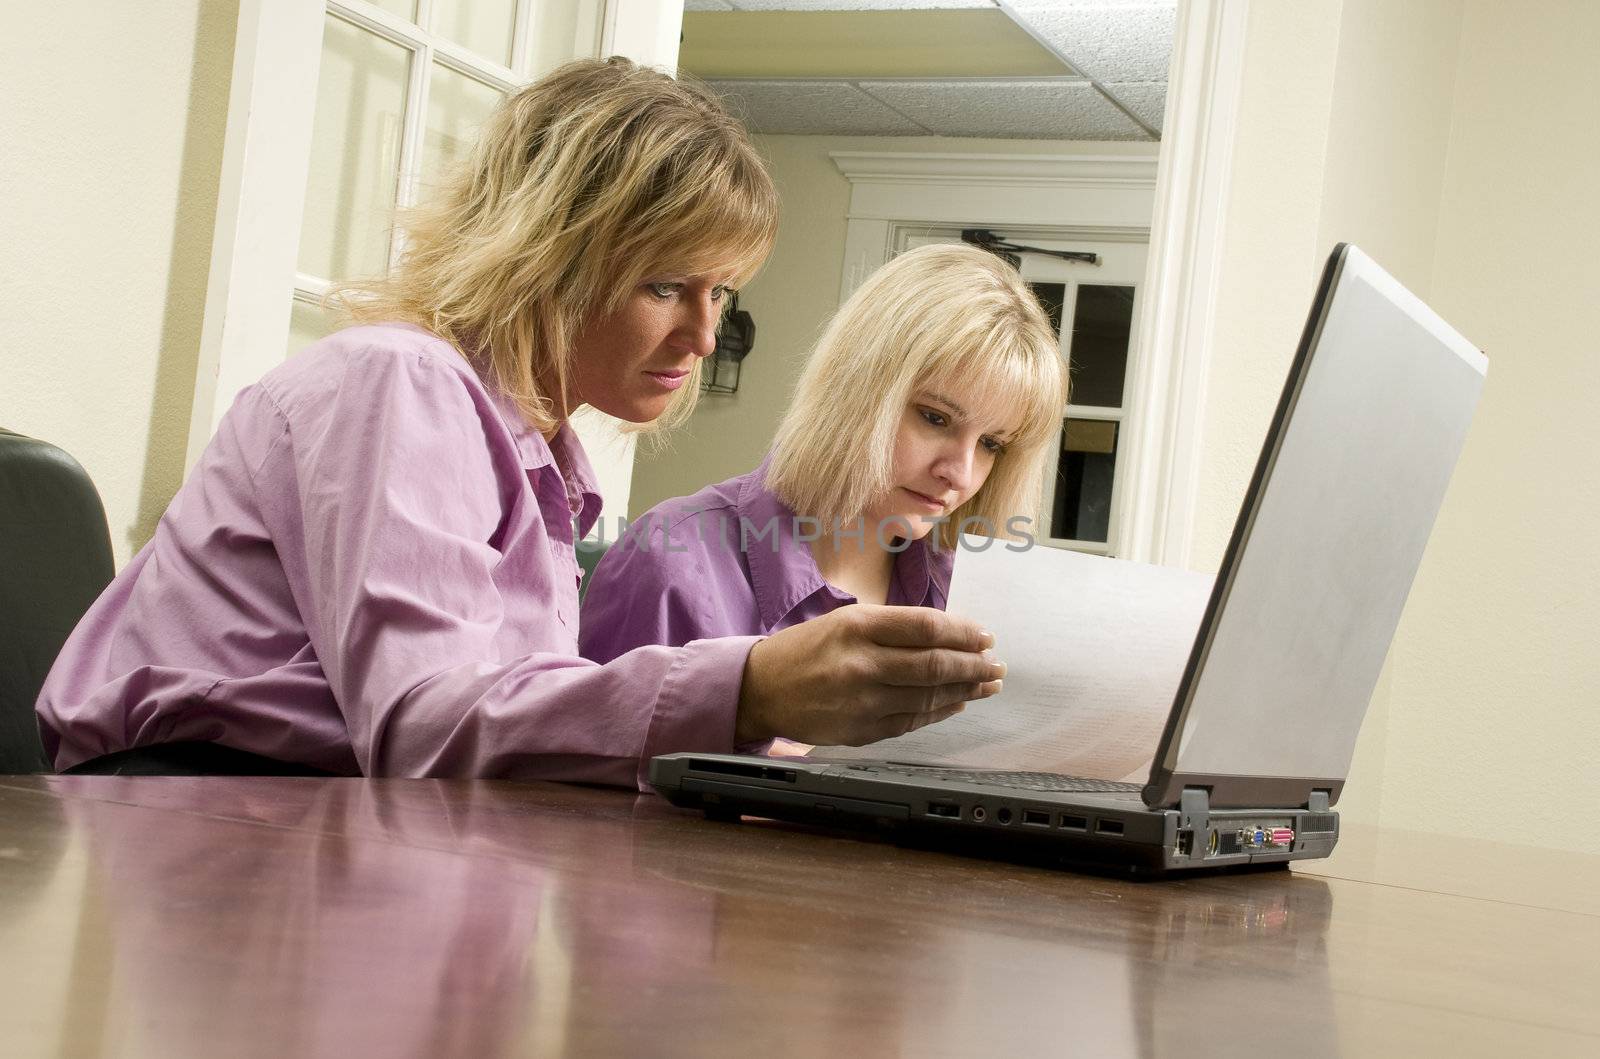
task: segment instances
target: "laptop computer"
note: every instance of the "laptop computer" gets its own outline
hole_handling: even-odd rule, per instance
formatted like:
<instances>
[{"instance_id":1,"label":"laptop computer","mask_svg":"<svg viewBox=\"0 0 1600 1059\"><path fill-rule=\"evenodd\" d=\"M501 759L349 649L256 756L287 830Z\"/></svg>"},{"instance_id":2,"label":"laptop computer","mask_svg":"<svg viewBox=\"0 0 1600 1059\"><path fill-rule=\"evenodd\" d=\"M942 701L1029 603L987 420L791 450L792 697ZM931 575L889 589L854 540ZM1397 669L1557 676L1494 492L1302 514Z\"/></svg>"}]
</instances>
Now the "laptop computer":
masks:
<instances>
[{"instance_id":1,"label":"laptop computer","mask_svg":"<svg viewBox=\"0 0 1600 1059\"><path fill-rule=\"evenodd\" d=\"M673 803L727 819L747 815L877 830L909 844L1148 875L1285 865L1293 860L1328 856L1338 839L1338 802L1359 730L1483 386L1487 357L1356 247L1340 243L1328 261L1145 782L1141 785L1053 775L870 761L679 753L653 758L649 782Z\"/></svg>"}]
</instances>

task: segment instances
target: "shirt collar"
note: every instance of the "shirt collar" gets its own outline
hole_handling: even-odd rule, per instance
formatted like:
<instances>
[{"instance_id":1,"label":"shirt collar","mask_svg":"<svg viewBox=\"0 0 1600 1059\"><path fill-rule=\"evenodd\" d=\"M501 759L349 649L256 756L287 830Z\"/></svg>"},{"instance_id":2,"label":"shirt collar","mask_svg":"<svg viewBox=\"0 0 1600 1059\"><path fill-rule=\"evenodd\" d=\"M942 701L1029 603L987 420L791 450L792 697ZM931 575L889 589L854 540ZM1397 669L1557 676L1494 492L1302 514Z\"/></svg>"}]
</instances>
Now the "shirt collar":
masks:
<instances>
[{"instance_id":1,"label":"shirt collar","mask_svg":"<svg viewBox=\"0 0 1600 1059\"><path fill-rule=\"evenodd\" d=\"M765 484L771 456L740 483L736 506L740 521L741 542L748 541L745 553L763 629L772 629L799 604L819 591L827 591L843 603L851 599L824 580L808 545L797 539L796 514ZM893 603L929 606L945 609L954 561L953 551L931 547L930 535L912 543L896 556L894 576L899 591L891 593ZM757 541L757 532L765 535Z\"/></svg>"},{"instance_id":2,"label":"shirt collar","mask_svg":"<svg viewBox=\"0 0 1600 1059\"><path fill-rule=\"evenodd\" d=\"M796 517L793 510L764 485L770 461L769 455L759 467L741 481L736 506L740 522L737 530L750 572L752 585L763 628L771 630L802 601L820 590L831 590L818 568L807 544L797 539Z\"/></svg>"},{"instance_id":3,"label":"shirt collar","mask_svg":"<svg viewBox=\"0 0 1600 1059\"><path fill-rule=\"evenodd\" d=\"M569 421L564 421L554 436L548 440L527 422L513 401L500 392L492 392L491 397L516 447L524 469L531 472L549 469L561 479L577 524L577 537L584 538L599 518L603 500L598 488L597 478L580 439Z\"/></svg>"}]
</instances>

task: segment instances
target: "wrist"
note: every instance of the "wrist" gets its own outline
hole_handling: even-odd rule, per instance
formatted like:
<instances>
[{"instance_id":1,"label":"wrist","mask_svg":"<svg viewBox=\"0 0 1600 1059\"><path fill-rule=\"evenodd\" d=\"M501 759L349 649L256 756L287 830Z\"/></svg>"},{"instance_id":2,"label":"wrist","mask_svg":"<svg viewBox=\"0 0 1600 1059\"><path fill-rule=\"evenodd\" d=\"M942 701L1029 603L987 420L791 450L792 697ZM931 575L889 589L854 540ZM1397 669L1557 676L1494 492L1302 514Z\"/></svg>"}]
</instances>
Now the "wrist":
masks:
<instances>
[{"instance_id":1,"label":"wrist","mask_svg":"<svg viewBox=\"0 0 1600 1059\"><path fill-rule=\"evenodd\" d=\"M734 740L736 746L765 741L775 737L775 733L766 719L765 699L762 676L764 670L758 657L767 643L765 638L752 646L745 662L736 709Z\"/></svg>"}]
</instances>

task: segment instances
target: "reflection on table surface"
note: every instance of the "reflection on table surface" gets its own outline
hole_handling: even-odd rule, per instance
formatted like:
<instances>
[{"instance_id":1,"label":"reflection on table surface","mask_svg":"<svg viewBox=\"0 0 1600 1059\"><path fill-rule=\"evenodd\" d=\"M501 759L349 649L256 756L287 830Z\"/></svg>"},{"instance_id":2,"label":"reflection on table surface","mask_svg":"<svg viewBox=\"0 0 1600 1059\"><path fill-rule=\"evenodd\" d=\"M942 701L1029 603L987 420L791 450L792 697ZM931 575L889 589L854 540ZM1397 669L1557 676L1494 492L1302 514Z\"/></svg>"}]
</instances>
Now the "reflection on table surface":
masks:
<instances>
[{"instance_id":1,"label":"reflection on table surface","mask_svg":"<svg viewBox=\"0 0 1600 1059\"><path fill-rule=\"evenodd\" d=\"M950 856L775 823L715 824L647 796L546 784L236 778L0 777L0 948L11 967L0 1010L18 1055L460 1055L854 1053L923 1055L1058 1052L1100 1055L1228 1054L1244 1049L1297 1054L1591 1054L1599 1044L1600 915L1412 887L1421 868L1383 868L1405 882L1359 881L1336 860L1315 870L1141 883ZM1439 864L1440 878L1460 880L1471 872ZM1577 866L1597 881L1595 857ZM1493 861L1486 845L1469 860Z\"/></svg>"}]
</instances>

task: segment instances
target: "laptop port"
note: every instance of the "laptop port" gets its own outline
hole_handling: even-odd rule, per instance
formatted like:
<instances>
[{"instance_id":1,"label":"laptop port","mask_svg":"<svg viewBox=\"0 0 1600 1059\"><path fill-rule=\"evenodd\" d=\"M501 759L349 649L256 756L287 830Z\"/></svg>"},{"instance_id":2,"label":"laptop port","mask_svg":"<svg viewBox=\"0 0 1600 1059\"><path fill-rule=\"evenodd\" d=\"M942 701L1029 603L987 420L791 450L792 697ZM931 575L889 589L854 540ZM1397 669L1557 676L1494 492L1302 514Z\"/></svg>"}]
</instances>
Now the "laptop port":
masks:
<instances>
[{"instance_id":1,"label":"laptop port","mask_svg":"<svg viewBox=\"0 0 1600 1059\"><path fill-rule=\"evenodd\" d=\"M1024 809L1021 814L1021 820L1024 825L1031 825L1049 827L1049 814L1045 811Z\"/></svg>"},{"instance_id":2,"label":"laptop port","mask_svg":"<svg viewBox=\"0 0 1600 1059\"><path fill-rule=\"evenodd\" d=\"M972 819L976 822L983 823L987 818L987 811L983 806L979 805L973 807L971 811Z\"/></svg>"},{"instance_id":3,"label":"laptop port","mask_svg":"<svg viewBox=\"0 0 1600 1059\"><path fill-rule=\"evenodd\" d=\"M1000 808L997 813L997 819L1000 824L1009 824L1012 819L1012 811L1008 808Z\"/></svg>"},{"instance_id":4,"label":"laptop port","mask_svg":"<svg viewBox=\"0 0 1600 1059\"><path fill-rule=\"evenodd\" d=\"M929 803L927 810L927 815L958 819L961 815L959 806L951 803Z\"/></svg>"},{"instance_id":5,"label":"laptop port","mask_svg":"<svg viewBox=\"0 0 1600 1059\"><path fill-rule=\"evenodd\" d=\"M1186 829L1178 831L1174 851L1177 856L1189 857L1193 854L1195 831Z\"/></svg>"},{"instance_id":6,"label":"laptop port","mask_svg":"<svg viewBox=\"0 0 1600 1059\"><path fill-rule=\"evenodd\" d=\"M1083 831L1087 830L1087 819L1083 816L1063 814L1060 818L1058 825L1061 829Z\"/></svg>"},{"instance_id":7,"label":"laptop port","mask_svg":"<svg viewBox=\"0 0 1600 1059\"><path fill-rule=\"evenodd\" d=\"M1100 834L1116 835L1120 835L1124 833L1124 825L1122 821L1106 819L1099 819L1096 824L1096 832Z\"/></svg>"}]
</instances>

